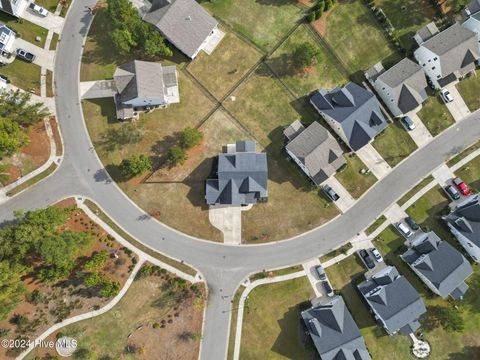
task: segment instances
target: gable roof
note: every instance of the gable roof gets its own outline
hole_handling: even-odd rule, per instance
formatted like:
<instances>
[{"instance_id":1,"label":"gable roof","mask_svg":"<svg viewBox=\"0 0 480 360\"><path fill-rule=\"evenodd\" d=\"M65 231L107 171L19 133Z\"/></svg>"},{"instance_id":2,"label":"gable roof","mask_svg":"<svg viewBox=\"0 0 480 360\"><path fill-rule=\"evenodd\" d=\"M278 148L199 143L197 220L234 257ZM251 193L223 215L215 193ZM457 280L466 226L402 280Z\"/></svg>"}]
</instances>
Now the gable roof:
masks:
<instances>
[{"instance_id":1,"label":"gable roof","mask_svg":"<svg viewBox=\"0 0 480 360\"><path fill-rule=\"evenodd\" d=\"M443 77L460 70L469 65L479 58L477 42L477 35L472 31L462 26L458 23L455 24L434 36L423 43L422 46L428 49L438 56L440 61L442 74Z\"/></svg>"},{"instance_id":2,"label":"gable roof","mask_svg":"<svg viewBox=\"0 0 480 360\"><path fill-rule=\"evenodd\" d=\"M144 20L156 26L165 37L182 52L191 58L193 58L205 40L217 26L218 22L194 0L153 0L151 8L144 17Z\"/></svg>"},{"instance_id":3,"label":"gable roof","mask_svg":"<svg viewBox=\"0 0 480 360\"><path fill-rule=\"evenodd\" d=\"M231 153L219 154L218 161L217 178L206 180L206 202L211 205L216 204L234 205L255 204L257 200L267 198L268 194L267 189L268 174L267 163L267 158L265 153L255 153L255 141L236 141L235 152Z\"/></svg>"},{"instance_id":4,"label":"gable roof","mask_svg":"<svg viewBox=\"0 0 480 360\"><path fill-rule=\"evenodd\" d=\"M343 152L340 146L333 136L322 126L315 121L296 136L287 144L286 149L294 155L299 161L303 163L308 170L313 182L318 185L335 173L337 169L347 162L342 156ZM298 128L297 120L283 132L289 134Z\"/></svg>"},{"instance_id":5,"label":"gable roof","mask_svg":"<svg viewBox=\"0 0 480 360\"><path fill-rule=\"evenodd\" d=\"M473 15L474 14L480 11L480 0L472 0L465 8L463 12L465 16Z\"/></svg>"},{"instance_id":6,"label":"gable roof","mask_svg":"<svg viewBox=\"0 0 480 360\"><path fill-rule=\"evenodd\" d=\"M341 359L364 360L371 360L364 341L360 333L358 328L346 306L341 296L335 296L331 298L324 298L314 299L312 308L302 311L301 315L319 354L322 360L336 360Z\"/></svg>"},{"instance_id":7,"label":"gable roof","mask_svg":"<svg viewBox=\"0 0 480 360\"><path fill-rule=\"evenodd\" d=\"M401 256L404 261L419 272L432 283L442 297L445 298L453 293L460 287L463 293L469 288L464 284L465 279L471 275L473 271L470 264L464 256L446 241L442 241L434 232L429 232L424 234L416 240L408 250Z\"/></svg>"},{"instance_id":8,"label":"gable roof","mask_svg":"<svg viewBox=\"0 0 480 360\"><path fill-rule=\"evenodd\" d=\"M178 85L177 80L175 66L163 67L158 63L134 60L134 61L119 66L116 70L113 77L121 102L126 102L130 100L138 98L147 99L157 99L162 102L166 103L167 92L165 88Z\"/></svg>"},{"instance_id":9,"label":"gable roof","mask_svg":"<svg viewBox=\"0 0 480 360\"><path fill-rule=\"evenodd\" d=\"M438 28L435 24L434 22L430 22L421 28L417 30L417 31L414 36L415 39L419 45L426 41L435 35L439 33L439 29Z\"/></svg>"},{"instance_id":10,"label":"gable roof","mask_svg":"<svg viewBox=\"0 0 480 360\"><path fill-rule=\"evenodd\" d=\"M392 333L399 331L407 335L411 330L415 331L419 326L418 319L426 310L423 302L419 294L405 278L399 274L397 269L392 266L388 266L375 274L369 279L357 285L359 290L375 313L382 321L387 332Z\"/></svg>"},{"instance_id":11,"label":"gable roof","mask_svg":"<svg viewBox=\"0 0 480 360\"><path fill-rule=\"evenodd\" d=\"M480 248L480 203L478 195L475 195L470 202L467 203L458 207L444 219L452 227L471 242Z\"/></svg>"},{"instance_id":12,"label":"gable roof","mask_svg":"<svg viewBox=\"0 0 480 360\"><path fill-rule=\"evenodd\" d=\"M338 87L330 91L322 89L317 92L311 97L310 101L315 108L322 114L324 114L336 121L342 128L343 132L348 140L348 144L351 149L355 151L361 148L388 126L380 109L378 101L372 93L354 83L349 83L344 87Z\"/></svg>"}]
</instances>

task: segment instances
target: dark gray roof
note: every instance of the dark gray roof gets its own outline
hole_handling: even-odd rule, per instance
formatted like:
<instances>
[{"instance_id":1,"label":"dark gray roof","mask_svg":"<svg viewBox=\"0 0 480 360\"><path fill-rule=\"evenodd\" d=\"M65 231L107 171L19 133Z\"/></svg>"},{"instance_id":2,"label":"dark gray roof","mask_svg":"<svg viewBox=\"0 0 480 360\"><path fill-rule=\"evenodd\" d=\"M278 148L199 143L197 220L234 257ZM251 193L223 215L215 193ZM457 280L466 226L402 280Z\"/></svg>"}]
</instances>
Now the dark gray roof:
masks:
<instances>
[{"instance_id":1,"label":"dark gray roof","mask_svg":"<svg viewBox=\"0 0 480 360\"><path fill-rule=\"evenodd\" d=\"M144 16L144 20L156 26L165 37L183 53L192 58L205 40L217 26L218 22L194 0L152 0L152 6L148 13Z\"/></svg>"},{"instance_id":2,"label":"dark gray roof","mask_svg":"<svg viewBox=\"0 0 480 360\"><path fill-rule=\"evenodd\" d=\"M346 306L341 296L335 296L331 298L323 298L315 299L313 307L300 313L318 352L322 360L337 360L341 359L362 360L371 360L363 338L360 333L358 328Z\"/></svg>"},{"instance_id":3,"label":"dark gray roof","mask_svg":"<svg viewBox=\"0 0 480 360\"><path fill-rule=\"evenodd\" d=\"M457 207L455 211L454 211L446 217L447 223L454 228L465 237L474 244L480 247L480 204L479 200L478 195L473 197L472 201L471 201L464 205Z\"/></svg>"},{"instance_id":4,"label":"dark gray roof","mask_svg":"<svg viewBox=\"0 0 480 360\"><path fill-rule=\"evenodd\" d=\"M463 12L465 16L473 15L474 14L480 11L480 0L472 0L465 8L464 12ZM468 13L467 11L468 9Z\"/></svg>"},{"instance_id":5,"label":"dark gray roof","mask_svg":"<svg viewBox=\"0 0 480 360\"><path fill-rule=\"evenodd\" d=\"M267 188L268 175L267 158L265 153L255 153L255 141L236 141L236 152L232 153L224 153L219 155L218 162L217 179L210 179L206 181L206 202L211 205L215 204L236 205L254 204L261 199L266 199L268 195Z\"/></svg>"},{"instance_id":6,"label":"dark gray roof","mask_svg":"<svg viewBox=\"0 0 480 360\"><path fill-rule=\"evenodd\" d=\"M410 248L402 255L402 259L428 279L439 292L440 296L446 298L458 288L462 289L466 286L465 279L471 275L473 271L468 261L462 254L446 241L442 241L434 232L429 232L416 239Z\"/></svg>"},{"instance_id":7,"label":"dark gray roof","mask_svg":"<svg viewBox=\"0 0 480 360\"><path fill-rule=\"evenodd\" d=\"M417 42L423 43L435 35L439 33L439 29L437 27L434 22L431 22L426 25L418 30L415 35Z\"/></svg>"},{"instance_id":8,"label":"dark gray roof","mask_svg":"<svg viewBox=\"0 0 480 360\"><path fill-rule=\"evenodd\" d=\"M418 318L427 311L419 294L403 275L402 277L394 266L388 266L375 274L369 279L359 284L358 289L363 295L369 305L374 311L379 318L384 322L386 331L391 334L396 332L403 328L402 333L405 333L405 329L413 329L414 332L418 327Z\"/></svg>"},{"instance_id":9,"label":"dark gray roof","mask_svg":"<svg viewBox=\"0 0 480 360\"><path fill-rule=\"evenodd\" d=\"M0 6L1 10L7 13L16 17L17 17L16 14L14 14L13 6L12 5L11 0L0 0Z\"/></svg>"},{"instance_id":10,"label":"dark gray roof","mask_svg":"<svg viewBox=\"0 0 480 360\"><path fill-rule=\"evenodd\" d=\"M424 42L422 45L423 46L439 56L441 67L442 75L445 76L455 72L460 71L464 68L470 66L475 60L479 58L477 40L477 35L472 31L462 26L458 23L455 24ZM462 71L460 75L464 75Z\"/></svg>"},{"instance_id":11,"label":"dark gray roof","mask_svg":"<svg viewBox=\"0 0 480 360\"><path fill-rule=\"evenodd\" d=\"M330 91L322 89L317 92L311 97L310 101L321 114L325 114L335 120L341 126L346 137L350 148L355 151L367 144L377 135L388 126L379 107L379 103L374 94L361 87L354 83L349 83L344 87L338 87Z\"/></svg>"},{"instance_id":12,"label":"dark gray roof","mask_svg":"<svg viewBox=\"0 0 480 360\"><path fill-rule=\"evenodd\" d=\"M427 85L425 74L421 66L407 58L405 58L392 67L378 76L377 79L389 86L393 92L392 96L398 107L404 114L415 109L427 99L427 95L425 89Z\"/></svg>"},{"instance_id":13,"label":"dark gray roof","mask_svg":"<svg viewBox=\"0 0 480 360\"><path fill-rule=\"evenodd\" d=\"M114 81L122 103L136 98L149 99L158 99L166 103L166 87L178 85L177 80L175 66L162 67L159 63L140 61L136 60L129 63L121 65L117 68L114 74Z\"/></svg>"},{"instance_id":14,"label":"dark gray roof","mask_svg":"<svg viewBox=\"0 0 480 360\"><path fill-rule=\"evenodd\" d=\"M344 157L342 156L343 152L340 146L333 136L322 126L318 122L314 122L287 144L286 148L298 158L305 166L308 170L311 178L317 186L336 172L336 170L346 163ZM292 132L298 128L296 120L290 127L286 129L287 133ZM291 131L287 130L292 127Z\"/></svg>"}]
</instances>

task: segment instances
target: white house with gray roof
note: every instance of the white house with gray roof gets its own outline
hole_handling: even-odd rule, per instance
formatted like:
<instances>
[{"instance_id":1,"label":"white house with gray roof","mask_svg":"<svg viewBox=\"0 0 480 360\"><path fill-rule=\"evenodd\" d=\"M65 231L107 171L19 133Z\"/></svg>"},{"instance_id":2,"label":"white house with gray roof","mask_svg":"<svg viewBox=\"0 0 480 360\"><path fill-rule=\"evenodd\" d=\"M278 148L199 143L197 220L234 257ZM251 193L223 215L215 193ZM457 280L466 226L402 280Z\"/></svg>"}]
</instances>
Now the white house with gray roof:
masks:
<instances>
[{"instance_id":1,"label":"white house with gray roof","mask_svg":"<svg viewBox=\"0 0 480 360\"><path fill-rule=\"evenodd\" d=\"M456 208L454 211L444 218L450 231L456 238L466 251L472 258L475 262L480 263L480 201L478 195L476 195L471 197L471 201Z\"/></svg>"},{"instance_id":2,"label":"white house with gray roof","mask_svg":"<svg viewBox=\"0 0 480 360\"><path fill-rule=\"evenodd\" d=\"M414 240L407 251L401 255L402 258L425 284L436 294L444 298L450 296L455 299L462 299L468 289L468 285L464 282L473 272L471 265L462 254L446 241L442 241L433 231L428 233L424 233Z\"/></svg>"},{"instance_id":3,"label":"white house with gray roof","mask_svg":"<svg viewBox=\"0 0 480 360\"><path fill-rule=\"evenodd\" d=\"M180 102L178 85L177 72L175 66L163 66L158 63L134 60L134 61L119 66L116 70L113 77L117 92L115 99L117 118L123 120L130 119L135 117L135 112L149 110L160 107L165 107L171 104Z\"/></svg>"},{"instance_id":4,"label":"white house with gray roof","mask_svg":"<svg viewBox=\"0 0 480 360\"><path fill-rule=\"evenodd\" d=\"M317 298L312 300L312 306L309 310L302 311L301 315L307 330L322 360L338 360L342 359L361 360L371 360L371 357L367 349L363 338L356 324L347 308L343 299L340 295L329 298Z\"/></svg>"},{"instance_id":5,"label":"white house with gray roof","mask_svg":"<svg viewBox=\"0 0 480 360\"><path fill-rule=\"evenodd\" d=\"M310 179L315 185L319 185L331 176L342 166L346 163L341 147L335 139L325 128L315 121L306 128L297 120L285 129L284 133L287 143L285 149L287 153Z\"/></svg>"},{"instance_id":6,"label":"white house with gray roof","mask_svg":"<svg viewBox=\"0 0 480 360\"><path fill-rule=\"evenodd\" d=\"M21 16L28 5L28 1L24 0L0 0L0 11L2 11L11 15L17 18Z\"/></svg>"},{"instance_id":7,"label":"white house with gray roof","mask_svg":"<svg viewBox=\"0 0 480 360\"><path fill-rule=\"evenodd\" d=\"M256 153L256 141L246 140L244 141L238 141L234 144L227 145L227 152L219 154L216 174L216 178L206 180L205 198L208 205L231 205L238 206L254 204L260 201L266 201L268 197L267 185L268 179L268 170L266 153Z\"/></svg>"},{"instance_id":8,"label":"white house with gray roof","mask_svg":"<svg viewBox=\"0 0 480 360\"><path fill-rule=\"evenodd\" d=\"M419 48L414 51L414 57L423 69L436 88L442 88L449 84L457 82L465 76L475 70L479 55L478 41L476 33L456 23L440 33L439 31L430 24L431 29L427 32L422 29L417 33L415 38L419 44ZM432 33L429 38L427 33Z\"/></svg>"},{"instance_id":9,"label":"white house with gray roof","mask_svg":"<svg viewBox=\"0 0 480 360\"><path fill-rule=\"evenodd\" d=\"M221 33L218 27L218 21L214 18L194 0L152 0L152 5L148 12L144 15L143 19L158 28L164 37L182 52L190 58L194 59L202 49L215 47L222 38L217 35Z\"/></svg>"},{"instance_id":10,"label":"white house with gray roof","mask_svg":"<svg viewBox=\"0 0 480 360\"><path fill-rule=\"evenodd\" d=\"M419 294L404 276L400 275L397 269L392 266L386 266L365 281L356 286L369 306L375 318L383 327L389 335L393 335L397 333L408 335L415 332L420 326L418 319L426 312L426 308Z\"/></svg>"},{"instance_id":11,"label":"white house with gray roof","mask_svg":"<svg viewBox=\"0 0 480 360\"><path fill-rule=\"evenodd\" d=\"M14 50L14 44L16 36L15 37L15 32L5 25L4 23L0 22L0 51L3 52L12 53Z\"/></svg>"},{"instance_id":12,"label":"white house with gray roof","mask_svg":"<svg viewBox=\"0 0 480 360\"><path fill-rule=\"evenodd\" d=\"M322 89L317 92L310 98L310 102L331 127L350 148L354 151L358 150L369 143L382 131L388 126L380 109L380 105L374 94L352 82L343 87L337 87L330 91Z\"/></svg>"},{"instance_id":13,"label":"white house with gray roof","mask_svg":"<svg viewBox=\"0 0 480 360\"><path fill-rule=\"evenodd\" d=\"M402 117L412 112L416 114L422 107L423 102L428 98L426 91L427 84L425 74L421 66L407 58L406 57L386 71L380 62L365 73L367 79L375 89L377 93L395 117Z\"/></svg>"},{"instance_id":14,"label":"white house with gray roof","mask_svg":"<svg viewBox=\"0 0 480 360\"><path fill-rule=\"evenodd\" d=\"M466 18L462 24L462 26L476 33L477 35L478 52L480 55L480 0L474 0L465 8L464 13L466 16Z\"/></svg>"}]
</instances>

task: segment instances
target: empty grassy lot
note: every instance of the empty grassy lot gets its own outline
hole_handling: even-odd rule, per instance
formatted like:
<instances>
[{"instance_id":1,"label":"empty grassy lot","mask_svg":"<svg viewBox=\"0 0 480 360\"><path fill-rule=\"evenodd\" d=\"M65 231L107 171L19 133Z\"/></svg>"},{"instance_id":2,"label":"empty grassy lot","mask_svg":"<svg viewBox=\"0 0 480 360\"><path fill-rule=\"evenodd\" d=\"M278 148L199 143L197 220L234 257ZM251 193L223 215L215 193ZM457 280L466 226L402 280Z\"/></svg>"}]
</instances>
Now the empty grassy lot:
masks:
<instances>
[{"instance_id":1,"label":"empty grassy lot","mask_svg":"<svg viewBox=\"0 0 480 360\"><path fill-rule=\"evenodd\" d=\"M280 41L296 23L302 19L304 15L304 10L297 6L297 0L280 0L272 1L244 0L240 1L234 0L221 0L213 2L203 1L202 5L214 15L233 27L234 30L246 37L264 51L268 51Z\"/></svg>"},{"instance_id":2,"label":"empty grassy lot","mask_svg":"<svg viewBox=\"0 0 480 360\"><path fill-rule=\"evenodd\" d=\"M461 178L474 192L480 192L480 157L476 157L476 158L469 162L461 168L454 173Z\"/></svg>"},{"instance_id":3,"label":"empty grassy lot","mask_svg":"<svg viewBox=\"0 0 480 360\"><path fill-rule=\"evenodd\" d=\"M431 96L425 101L421 110L417 114L422 121L426 128L428 129L432 136L436 136L444 130L454 124L454 120L453 117L441 99L439 95L437 95L430 93Z\"/></svg>"},{"instance_id":4,"label":"empty grassy lot","mask_svg":"<svg viewBox=\"0 0 480 360\"><path fill-rule=\"evenodd\" d=\"M8 77L12 84L26 91L31 92L37 95L40 95L40 82L41 70L40 66L32 63L28 63L24 61L19 59L15 59L12 63L7 65L0 68L0 74Z\"/></svg>"},{"instance_id":5,"label":"empty grassy lot","mask_svg":"<svg viewBox=\"0 0 480 360\"><path fill-rule=\"evenodd\" d=\"M0 22L4 23L8 27L17 33L16 36L42 48L44 47L46 38L48 31L43 28L24 19L18 19L4 12L0 12ZM37 36L41 37L41 41L35 41Z\"/></svg>"},{"instance_id":6,"label":"empty grassy lot","mask_svg":"<svg viewBox=\"0 0 480 360\"><path fill-rule=\"evenodd\" d=\"M478 77L480 74L480 72L476 70L475 75L470 76L466 79L463 80L457 84L457 88L470 111L472 112L480 108L480 80Z\"/></svg>"},{"instance_id":7,"label":"empty grassy lot","mask_svg":"<svg viewBox=\"0 0 480 360\"><path fill-rule=\"evenodd\" d=\"M347 162L346 166L338 171L335 176L355 199L359 198L365 192L378 180L373 173L363 174L359 173L363 169L367 169L367 166L353 153L345 154L344 156Z\"/></svg>"},{"instance_id":8,"label":"empty grassy lot","mask_svg":"<svg viewBox=\"0 0 480 360\"><path fill-rule=\"evenodd\" d=\"M349 0L344 2L340 2L332 11L328 17L325 39L335 51L337 55L349 68L352 73L366 70L378 62L386 58L398 55L389 42L376 19L364 3L360 0Z\"/></svg>"},{"instance_id":9,"label":"empty grassy lot","mask_svg":"<svg viewBox=\"0 0 480 360\"><path fill-rule=\"evenodd\" d=\"M374 3L376 7L382 9L387 17L391 22L395 29L394 34L399 40L403 47L408 51L412 51L416 44L413 36L418 29L430 22L436 17L436 11L428 0L375 0Z\"/></svg>"},{"instance_id":10,"label":"empty grassy lot","mask_svg":"<svg viewBox=\"0 0 480 360\"><path fill-rule=\"evenodd\" d=\"M300 313L299 305L309 300L313 292L307 278L303 277L287 281L260 286L254 289L245 303L244 316L242 328L242 338L240 352L240 359L245 360L272 359L310 359L314 357L314 348L305 346L300 337L301 332Z\"/></svg>"},{"instance_id":11,"label":"empty grassy lot","mask_svg":"<svg viewBox=\"0 0 480 360\"><path fill-rule=\"evenodd\" d=\"M194 75L213 95L219 99L223 97L253 66L260 59L261 55L257 50L232 32L226 31L226 35L219 45L211 55L201 52L195 60L188 65L188 71Z\"/></svg>"},{"instance_id":12,"label":"empty grassy lot","mask_svg":"<svg viewBox=\"0 0 480 360\"><path fill-rule=\"evenodd\" d=\"M224 104L261 144L265 148L268 155L269 177L268 189L269 193L268 202L256 205L250 210L242 213L243 237L244 241L249 242L269 241L278 240L297 235L322 224L338 214L338 210L327 201L317 190L312 188L300 169L292 162L287 160L286 156L283 152L283 128L297 119L302 119L307 123L312 122L314 114L310 115L307 108L302 107L303 102L293 100L278 81L272 75L265 66L261 66L258 71L254 74L233 93L235 101L227 99Z\"/></svg>"},{"instance_id":13,"label":"empty grassy lot","mask_svg":"<svg viewBox=\"0 0 480 360\"><path fill-rule=\"evenodd\" d=\"M430 175L424 179L416 185L408 192L401 198L399 200L397 203L401 206L404 204L411 198L427 185L434 180L433 176Z\"/></svg>"},{"instance_id":14,"label":"empty grassy lot","mask_svg":"<svg viewBox=\"0 0 480 360\"><path fill-rule=\"evenodd\" d=\"M338 67L336 61L314 37L307 25L301 25L270 57L266 62L273 70L287 85L291 90L299 96L304 96L315 90L322 88L330 89L347 82L347 77ZM318 52L316 64L306 69L297 69L293 62L293 55L297 47L304 43L308 43L314 46Z\"/></svg>"},{"instance_id":15,"label":"empty grassy lot","mask_svg":"<svg viewBox=\"0 0 480 360\"><path fill-rule=\"evenodd\" d=\"M418 148L414 142L403 127L397 121L389 125L382 133L378 135L372 143L374 147L391 167L395 166L400 162L411 154L411 153Z\"/></svg>"}]
</instances>

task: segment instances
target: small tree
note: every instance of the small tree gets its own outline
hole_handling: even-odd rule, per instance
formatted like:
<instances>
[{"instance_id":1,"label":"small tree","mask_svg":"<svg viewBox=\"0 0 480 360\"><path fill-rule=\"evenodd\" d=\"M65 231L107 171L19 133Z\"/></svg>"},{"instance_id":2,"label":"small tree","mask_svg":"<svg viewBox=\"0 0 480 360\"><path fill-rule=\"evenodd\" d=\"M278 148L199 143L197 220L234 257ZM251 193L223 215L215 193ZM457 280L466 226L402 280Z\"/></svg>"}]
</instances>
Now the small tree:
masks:
<instances>
[{"instance_id":1,"label":"small tree","mask_svg":"<svg viewBox=\"0 0 480 360\"><path fill-rule=\"evenodd\" d=\"M92 258L87 261L84 266L84 269L89 271L96 270L100 269L104 267L109 258L109 254L107 251L103 250L93 255Z\"/></svg>"},{"instance_id":2,"label":"small tree","mask_svg":"<svg viewBox=\"0 0 480 360\"><path fill-rule=\"evenodd\" d=\"M129 177L137 176L142 174L152 169L152 163L150 159L146 156L142 154L143 155L133 155L126 159L122 160L121 165L120 163L120 168L123 174Z\"/></svg>"},{"instance_id":3,"label":"small tree","mask_svg":"<svg viewBox=\"0 0 480 360\"><path fill-rule=\"evenodd\" d=\"M183 164L186 160L188 158L185 150L182 148L178 146L172 146L169 150L168 152L167 159L169 163L173 166L181 164Z\"/></svg>"},{"instance_id":4,"label":"small tree","mask_svg":"<svg viewBox=\"0 0 480 360\"><path fill-rule=\"evenodd\" d=\"M326 11L330 9L333 5L333 4L332 0L325 0L325 6L324 10Z\"/></svg>"},{"instance_id":5,"label":"small tree","mask_svg":"<svg viewBox=\"0 0 480 360\"><path fill-rule=\"evenodd\" d=\"M182 131L181 135L181 139L182 147L186 149L188 149L200 144L203 138L203 133L199 131L199 130L195 128L187 127Z\"/></svg>"},{"instance_id":6,"label":"small tree","mask_svg":"<svg viewBox=\"0 0 480 360\"><path fill-rule=\"evenodd\" d=\"M104 280L102 283L102 287L100 291L100 295L103 297L111 297L116 296L119 292L120 288L120 284L116 281Z\"/></svg>"},{"instance_id":7,"label":"small tree","mask_svg":"<svg viewBox=\"0 0 480 360\"><path fill-rule=\"evenodd\" d=\"M315 19L315 12L310 12L307 16L306 18L309 23L313 22Z\"/></svg>"},{"instance_id":8,"label":"small tree","mask_svg":"<svg viewBox=\"0 0 480 360\"><path fill-rule=\"evenodd\" d=\"M306 42L297 46L293 54L293 60L294 66L298 69L303 69L314 64L319 53L318 50L311 44Z\"/></svg>"},{"instance_id":9,"label":"small tree","mask_svg":"<svg viewBox=\"0 0 480 360\"><path fill-rule=\"evenodd\" d=\"M320 19L323 14L323 8L318 8L320 9L315 10L315 18L316 20Z\"/></svg>"}]
</instances>

